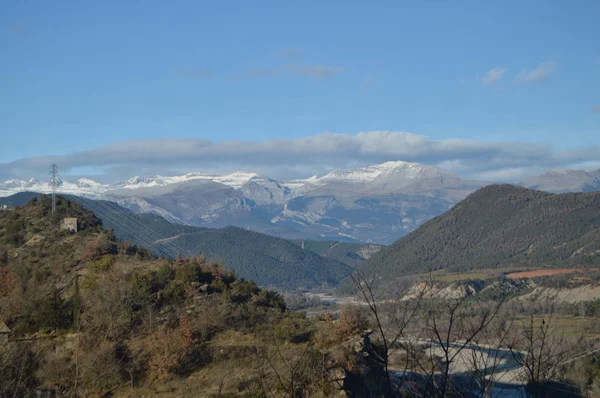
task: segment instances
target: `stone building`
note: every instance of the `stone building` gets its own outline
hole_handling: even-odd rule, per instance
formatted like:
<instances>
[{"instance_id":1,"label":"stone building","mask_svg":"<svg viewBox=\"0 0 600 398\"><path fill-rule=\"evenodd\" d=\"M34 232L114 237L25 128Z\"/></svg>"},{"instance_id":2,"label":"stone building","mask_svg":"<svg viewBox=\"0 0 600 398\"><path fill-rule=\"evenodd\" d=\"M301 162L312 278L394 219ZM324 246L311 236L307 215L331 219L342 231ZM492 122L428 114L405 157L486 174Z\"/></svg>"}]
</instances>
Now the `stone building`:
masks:
<instances>
[{"instance_id":1,"label":"stone building","mask_svg":"<svg viewBox=\"0 0 600 398\"><path fill-rule=\"evenodd\" d=\"M68 217L62 220L60 224L60 229L63 230L69 230L75 232L79 231L78 230L78 226L77 219L78 218Z\"/></svg>"},{"instance_id":2,"label":"stone building","mask_svg":"<svg viewBox=\"0 0 600 398\"><path fill-rule=\"evenodd\" d=\"M3 345L8 343L9 336L11 332L11 331L4 322L0 321L0 345Z\"/></svg>"}]
</instances>

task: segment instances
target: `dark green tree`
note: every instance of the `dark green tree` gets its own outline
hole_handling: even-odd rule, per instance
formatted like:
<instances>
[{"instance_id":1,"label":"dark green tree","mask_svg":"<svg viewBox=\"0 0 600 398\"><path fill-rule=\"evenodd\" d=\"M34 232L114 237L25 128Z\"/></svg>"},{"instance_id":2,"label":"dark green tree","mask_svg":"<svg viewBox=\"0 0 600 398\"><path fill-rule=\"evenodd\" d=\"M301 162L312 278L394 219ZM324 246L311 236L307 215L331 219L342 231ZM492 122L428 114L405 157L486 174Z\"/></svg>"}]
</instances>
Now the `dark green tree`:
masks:
<instances>
[{"instance_id":1,"label":"dark green tree","mask_svg":"<svg viewBox=\"0 0 600 398\"><path fill-rule=\"evenodd\" d=\"M54 329L65 329L71 327L73 323L73 314L72 307L67 304L59 295L57 291L55 291L46 303L40 314L39 326Z\"/></svg>"},{"instance_id":2,"label":"dark green tree","mask_svg":"<svg viewBox=\"0 0 600 398\"><path fill-rule=\"evenodd\" d=\"M74 281L74 293L72 301L72 311L73 327L77 332L79 329L79 319L81 307L81 301L79 285L78 279L79 281L78 275L76 275Z\"/></svg>"}]
</instances>

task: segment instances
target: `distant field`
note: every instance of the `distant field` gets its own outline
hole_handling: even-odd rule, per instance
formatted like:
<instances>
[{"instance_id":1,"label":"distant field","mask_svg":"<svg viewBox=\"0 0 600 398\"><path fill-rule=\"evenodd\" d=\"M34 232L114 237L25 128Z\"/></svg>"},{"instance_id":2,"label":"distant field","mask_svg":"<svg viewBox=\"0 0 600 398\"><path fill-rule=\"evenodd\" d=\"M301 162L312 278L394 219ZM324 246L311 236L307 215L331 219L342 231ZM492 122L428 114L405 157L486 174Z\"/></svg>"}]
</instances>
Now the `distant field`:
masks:
<instances>
[{"instance_id":1,"label":"distant field","mask_svg":"<svg viewBox=\"0 0 600 398\"><path fill-rule=\"evenodd\" d=\"M433 279L439 281L445 281L450 282L469 279L477 280L481 279L485 279L491 276L491 273L481 272L468 272L464 273L448 274L441 275L437 275L433 276Z\"/></svg>"},{"instance_id":2,"label":"distant field","mask_svg":"<svg viewBox=\"0 0 600 398\"><path fill-rule=\"evenodd\" d=\"M512 279L531 278L573 273L582 273L594 271L600 271L600 268L570 268L548 269L533 269L525 267L505 267L501 268L482 270L477 270L460 273L449 273L445 271L437 271L430 273L425 273L409 276L403 278L408 278L420 280L429 280L429 278L438 281L453 282L462 280L477 279L486 279L496 277L505 276Z\"/></svg>"},{"instance_id":3,"label":"distant field","mask_svg":"<svg viewBox=\"0 0 600 398\"><path fill-rule=\"evenodd\" d=\"M525 267L506 267L502 268L469 271L460 273L460 272L449 273L443 270L430 273L425 273L409 276L405 278L428 280L432 278L433 280L450 282L473 279L474 280L479 279L481 280L496 277L507 274L515 274L529 269Z\"/></svg>"},{"instance_id":4,"label":"distant field","mask_svg":"<svg viewBox=\"0 0 600 398\"><path fill-rule=\"evenodd\" d=\"M598 325L599 319L594 317L584 317L568 315L558 315L556 314L550 318L548 315L536 315L534 319L534 326L539 327L543 322L551 322L553 327L557 329L557 336L563 335L566 336L577 336L582 334L589 339L600 340L600 334L598 331ZM525 316L518 316L515 320L515 327L524 327L529 325L529 319Z\"/></svg>"},{"instance_id":5,"label":"distant field","mask_svg":"<svg viewBox=\"0 0 600 398\"><path fill-rule=\"evenodd\" d=\"M543 269L527 271L516 272L510 273L505 276L512 279L531 278L544 276L548 276L564 274L585 272L596 271L600 270L600 269L596 268L583 269L581 268L572 268L566 269Z\"/></svg>"}]
</instances>

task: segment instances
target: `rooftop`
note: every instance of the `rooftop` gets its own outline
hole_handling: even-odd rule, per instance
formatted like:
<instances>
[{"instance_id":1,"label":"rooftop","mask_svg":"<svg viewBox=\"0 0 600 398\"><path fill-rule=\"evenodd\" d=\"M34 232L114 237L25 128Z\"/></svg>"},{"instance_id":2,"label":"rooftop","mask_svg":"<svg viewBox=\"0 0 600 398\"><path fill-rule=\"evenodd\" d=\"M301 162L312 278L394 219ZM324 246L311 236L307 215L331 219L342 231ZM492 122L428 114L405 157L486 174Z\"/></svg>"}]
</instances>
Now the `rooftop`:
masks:
<instances>
[{"instance_id":1,"label":"rooftop","mask_svg":"<svg viewBox=\"0 0 600 398\"><path fill-rule=\"evenodd\" d=\"M0 334L9 333L11 333L11 331L8 327L4 322L0 321Z\"/></svg>"}]
</instances>

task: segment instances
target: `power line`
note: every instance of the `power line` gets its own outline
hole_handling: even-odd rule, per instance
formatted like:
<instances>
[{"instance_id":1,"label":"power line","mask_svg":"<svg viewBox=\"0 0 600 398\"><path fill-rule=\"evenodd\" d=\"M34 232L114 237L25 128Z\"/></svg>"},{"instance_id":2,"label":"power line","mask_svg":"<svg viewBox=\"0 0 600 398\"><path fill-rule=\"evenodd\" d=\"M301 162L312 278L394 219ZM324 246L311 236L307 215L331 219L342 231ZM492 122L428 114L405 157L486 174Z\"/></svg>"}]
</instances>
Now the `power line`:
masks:
<instances>
[{"instance_id":1,"label":"power line","mask_svg":"<svg viewBox=\"0 0 600 398\"><path fill-rule=\"evenodd\" d=\"M132 223L143 231L146 231L147 234L151 235L150 238L153 239L152 244L156 241L165 239L165 237L161 235L151 228L139 221L139 219L134 214L129 212L127 209L123 210L121 208L118 204L109 201L105 204L114 206L114 209L118 211L124 215L129 221L129 223ZM173 242L169 241L160 244L166 245L170 247L175 251L173 257L175 257L179 254L183 254L184 250Z\"/></svg>"},{"instance_id":2,"label":"power line","mask_svg":"<svg viewBox=\"0 0 600 398\"><path fill-rule=\"evenodd\" d=\"M164 253L174 258L179 254L183 254L185 251L173 242L169 241L158 244L154 243L158 240L161 240L165 238L149 227L141 222L133 215L113 202L100 200L96 201L88 199L83 199L87 205L99 213L103 213L105 218L115 225L119 227L137 239L150 248L154 247ZM118 215L112 216L112 211L118 211Z\"/></svg>"},{"instance_id":3,"label":"power line","mask_svg":"<svg viewBox=\"0 0 600 398\"><path fill-rule=\"evenodd\" d=\"M175 258L177 251L168 246L156 248L152 240L154 237L153 231L140 226L138 230L135 229L132 221L120 211L118 215L111 214L114 209L109 204L88 200L88 206L97 212L99 216L112 224L116 227L129 234L143 246L150 248L154 248L161 254Z\"/></svg>"},{"instance_id":4,"label":"power line","mask_svg":"<svg viewBox=\"0 0 600 398\"><path fill-rule=\"evenodd\" d=\"M100 201L96 201L85 199L87 206L98 215L97 216L107 221L126 232L146 246L150 246L152 242L138 231L134 230L133 225L127 220L123 219L124 214L114 215L112 213L114 209L110 205L101 203Z\"/></svg>"},{"instance_id":5,"label":"power line","mask_svg":"<svg viewBox=\"0 0 600 398\"><path fill-rule=\"evenodd\" d=\"M58 174L58 166L54 163L52 163L49 167L49 174L51 174L51 178L50 183L52 190L52 213L55 213L56 209L56 192L59 186L60 182L60 180Z\"/></svg>"}]
</instances>

